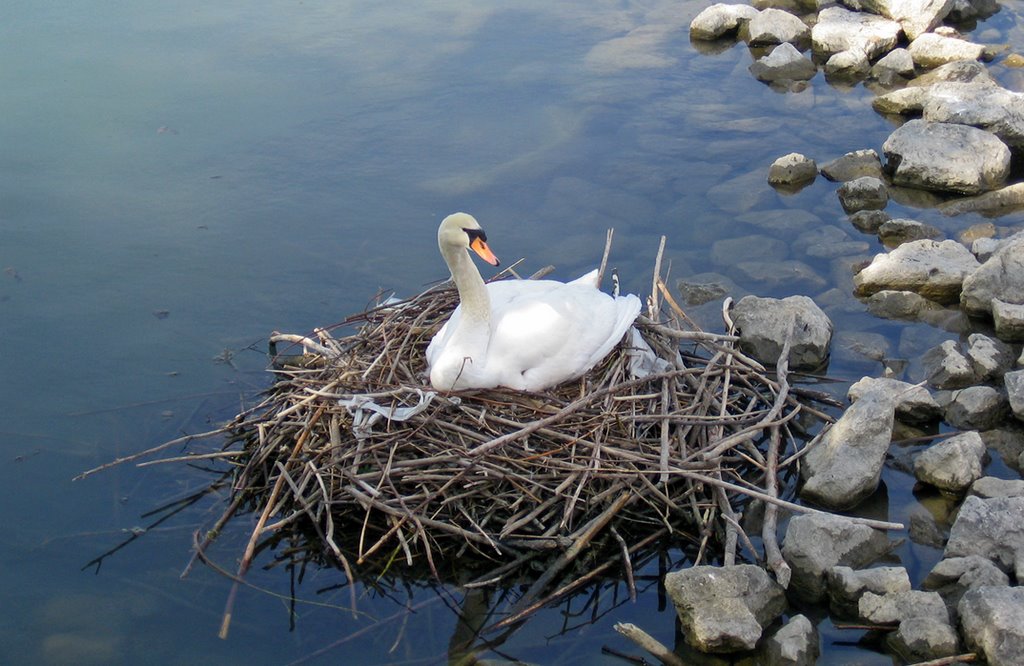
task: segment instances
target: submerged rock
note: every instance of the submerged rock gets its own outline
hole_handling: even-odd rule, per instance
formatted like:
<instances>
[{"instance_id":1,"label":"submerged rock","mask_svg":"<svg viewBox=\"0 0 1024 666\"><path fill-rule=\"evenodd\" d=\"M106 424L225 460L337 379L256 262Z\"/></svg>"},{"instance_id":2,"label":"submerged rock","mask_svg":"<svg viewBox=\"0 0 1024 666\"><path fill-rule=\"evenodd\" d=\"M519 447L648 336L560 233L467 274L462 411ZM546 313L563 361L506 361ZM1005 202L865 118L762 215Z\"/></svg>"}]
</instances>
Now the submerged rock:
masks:
<instances>
[{"instance_id":1,"label":"submerged rock","mask_svg":"<svg viewBox=\"0 0 1024 666\"><path fill-rule=\"evenodd\" d=\"M876 234L881 225L890 219L889 215L883 211L879 210L865 210L850 214L849 219L851 223L855 228L864 233Z\"/></svg>"},{"instance_id":2,"label":"submerged rock","mask_svg":"<svg viewBox=\"0 0 1024 666\"><path fill-rule=\"evenodd\" d=\"M665 588L676 607L683 632L689 644L704 652L727 653L753 649L761 637L764 627L770 624L787 609L787 601L782 587L768 576L763 568L753 565L738 565L726 567L695 566L665 575Z\"/></svg>"},{"instance_id":3,"label":"submerged rock","mask_svg":"<svg viewBox=\"0 0 1024 666\"><path fill-rule=\"evenodd\" d=\"M784 261L753 261L739 262L732 267L734 271L764 289L786 288L792 290L814 290L823 288L827 284L826 280L819 275L806 263L795 260Z\"/></svg>"},{"instance_id":4,"label":"submerged rock","mask_svg":"<svg viewBox=\"0 0 1024 666\"><path fill-rule=\"evenodd\" d=\"M921 452L914 461L914 473L917 479L943 490L958 493L963 492L976 480L981 477L983 469L982 463L986 450L983 440L976 431L962 433L936 443Z\"/></svg>"},{"instance_id":5,"label":"submerged rock","mask_svg":"<svg viewBox=\"0 0 1024 666\"><path fill-rule=\"evenodd\" d=\"M1007 178L1010 164L1010 151L1002 141L992 134L970 126L942 123L931 123L915 118L897 129L884 141L883 148L887 161L886 170L890 172L894 184L917 188L973 194L1001 187Z\"/></svg>"},{"instance_id":6,"label":"submerged rock","mask_svg":"<svg viewBox=\"0 0 1024 666\"><path fill-rule=\"evenodd\" d=\"M942 241L920 240L906 243L886 253L876 255L870 264L854 276L854 287L858 296L868 296L883 290L912 291L939 303L955 303L960 297L960 293L966 277L974 272L979 266L975 256L961 244L951 240Z\"/></svg>"},{"instance_id":7,"label":"submerged rock","mask_svg":"<svg viewBox=\"0 0 1024 666\"><path fill-rule=\"evenodd\" d=\"M1024 663L1024 587L977 587L965 593L958 606L960 621L968 647L981 653L990 666L1017 666Z\"/></svg>"},{"instance_id":8,"label":"submerged rock","mask_svg":"<svg viewBox=\"0 0 1024 666\"><path fill-rule=\"evenodd\" d=\"M828 358L829 346L833 331L833 324L826 314L807 296L793 296L783 299L761 298L747 295L735 305L732 315L740 336L740 347L746 353L767 364L774 365L780 356L786 336L792 331L789 363L790 369L817 368Z\"/></svg>"},{"instance_id":9,"label":"submerged rock","mask_svg":"<svg viewBox=\"0 0 1024 666\"><path fill-rule=\"evenodd\" d=\"M738 294L738 288L732 280L726 276L718 273L701 273L684 278L678 279L676 287L686 305L695 306L714 301L719 301L731 294Z\"/></svg>"},{"instance_id":10,"label":"submerged rock","mask_svg":"<svg viewBox=\"0 0 1024 666\"><path fill-rule=\"evenodd\" d=\"M878 486L882 469L892 436L895 404L893 398L882 390L865 394L844 412L820 441L807 452L801 472L805 479L799 494L805 499L830 509L843 510L855 506L874 492Z\"/></svg>"}]
</instances>

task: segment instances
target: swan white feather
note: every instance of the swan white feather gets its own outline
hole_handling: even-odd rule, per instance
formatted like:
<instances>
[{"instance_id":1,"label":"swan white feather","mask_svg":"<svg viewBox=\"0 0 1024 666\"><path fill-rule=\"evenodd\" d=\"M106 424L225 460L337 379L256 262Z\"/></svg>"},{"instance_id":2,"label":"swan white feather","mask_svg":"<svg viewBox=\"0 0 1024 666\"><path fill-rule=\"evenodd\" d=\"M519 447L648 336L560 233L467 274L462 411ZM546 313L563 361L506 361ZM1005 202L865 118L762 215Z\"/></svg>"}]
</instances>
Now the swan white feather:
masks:
<instances>
[{"instance_id":1,"label":"swan white feather","mask_svg":"<svg viewBox=\"0 0 1024 666\"><path fill-rule=\"evenodd\" d=\"M464 213L456 213L445 218L438 231L438 245L459 291L460 303L442 329L434 336L426 352L432 387L445 391L502 386L518 390L540 390L580 376L600 362L622 338L640 312L641 302L635 295L613 297L597 289L597 269L568 283L549 280L506 280L485 284L467 252L471 249L496 266L497 260L486 245L486 237L473 217Z\"/></svg>"}]
</instances>

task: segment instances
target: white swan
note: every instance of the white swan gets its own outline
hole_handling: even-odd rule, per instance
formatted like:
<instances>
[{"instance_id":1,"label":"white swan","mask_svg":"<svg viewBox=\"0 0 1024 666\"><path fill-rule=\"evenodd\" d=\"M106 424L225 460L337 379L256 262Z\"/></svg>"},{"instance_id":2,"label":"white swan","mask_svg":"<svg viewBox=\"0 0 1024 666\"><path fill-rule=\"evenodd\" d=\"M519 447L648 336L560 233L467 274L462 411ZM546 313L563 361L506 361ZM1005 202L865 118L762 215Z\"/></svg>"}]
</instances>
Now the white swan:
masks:
<instances>
[{"instance_id":1,"label":"white swan","mask_svg":"<svg viewBox=\"0 0 1024 666\"><path fill-rule=\"evenodd\" d=\"M429 345L426 353L433 389L445 391L502 386L518 390L536 391L581 376L602 360L621 339L640 311L641 303L636 295L613 297L597 289L597 269L569 283L546 280L506 280L485 284L467 252L471 249L494 266L500 263L486 244L486 236L475 219L466 213L454 213L443 220L438 231L438 244L459 292L460 304Z\"/></svg>"}]
</instances>

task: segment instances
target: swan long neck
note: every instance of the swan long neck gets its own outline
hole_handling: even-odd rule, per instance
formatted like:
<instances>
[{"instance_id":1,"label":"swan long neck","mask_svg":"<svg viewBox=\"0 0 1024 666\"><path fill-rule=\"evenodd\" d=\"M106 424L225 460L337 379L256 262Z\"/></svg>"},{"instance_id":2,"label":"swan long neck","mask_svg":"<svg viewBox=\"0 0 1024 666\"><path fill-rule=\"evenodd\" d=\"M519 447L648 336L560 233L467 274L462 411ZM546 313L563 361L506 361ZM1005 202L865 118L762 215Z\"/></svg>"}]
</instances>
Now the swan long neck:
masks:
<instances>
[{"instance_id":1,"label":"swan long neck","mask_svg":"<svg viewBox=\"0 0 1024 666\"><path fill-rule=\"evenodd\" d=\"M463 248L446 245L441 245L440 250L450 270L458 291L462 308L462 314L463 322L489 323L490 317L490 301L484 281L469 255L468 251Z\"/></svg>"}]
</instances>

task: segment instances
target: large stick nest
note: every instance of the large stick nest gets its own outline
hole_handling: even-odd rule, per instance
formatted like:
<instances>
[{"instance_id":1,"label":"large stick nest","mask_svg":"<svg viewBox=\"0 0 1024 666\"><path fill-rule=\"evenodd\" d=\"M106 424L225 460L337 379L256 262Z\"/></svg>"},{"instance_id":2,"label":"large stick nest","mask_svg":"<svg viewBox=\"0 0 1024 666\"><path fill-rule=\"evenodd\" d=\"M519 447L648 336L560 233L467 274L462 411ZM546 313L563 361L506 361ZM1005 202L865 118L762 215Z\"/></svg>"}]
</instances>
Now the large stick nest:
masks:
<instances>
[{"instance_id":1,"label":"large stick nest","mask_svg":"<svg viewBox=\"0 0 1024 666\"><path fill-rule=\"evenodd\" d=\"M490 581L534 560L553 572L576 558L585 546L601 544L621 554L628 570L630 554L663 534L684 534L700 546L699 561L709 543L725 545L727 562L734 556L738 536L751 545L737 522L737 513L751 496L778 504L780 472L798 458L806 434L797 414L825 417L802 401L786 380L784 358L774 379L736 347L737 337L696 332L657 277L648 302L649 316L640 316L635 328L663 362L650 375L635 379L629 368L635 352L630 336L586 376L538 394L501 389L444 394L429 389L424 349L458 302L454 287L446 283L405 301L385 303L349 319L335 330L356 330L340 338L323 329L308 337L275 333L270 340L276 381L261 404L237 417L228 427L229 443L243 447L234 458L234 502L221 523L240 505L261 513L240 573L257 543L297 533L329 559L335 558L352 577L351 562L424 566L440 579L437 562L457 562L462 581L471 571ZM774 515L771 511L768 559L784 567L774 545ZM304 346L302 355L277 355L282 342Z\"/></svg>"}]
</instances>

